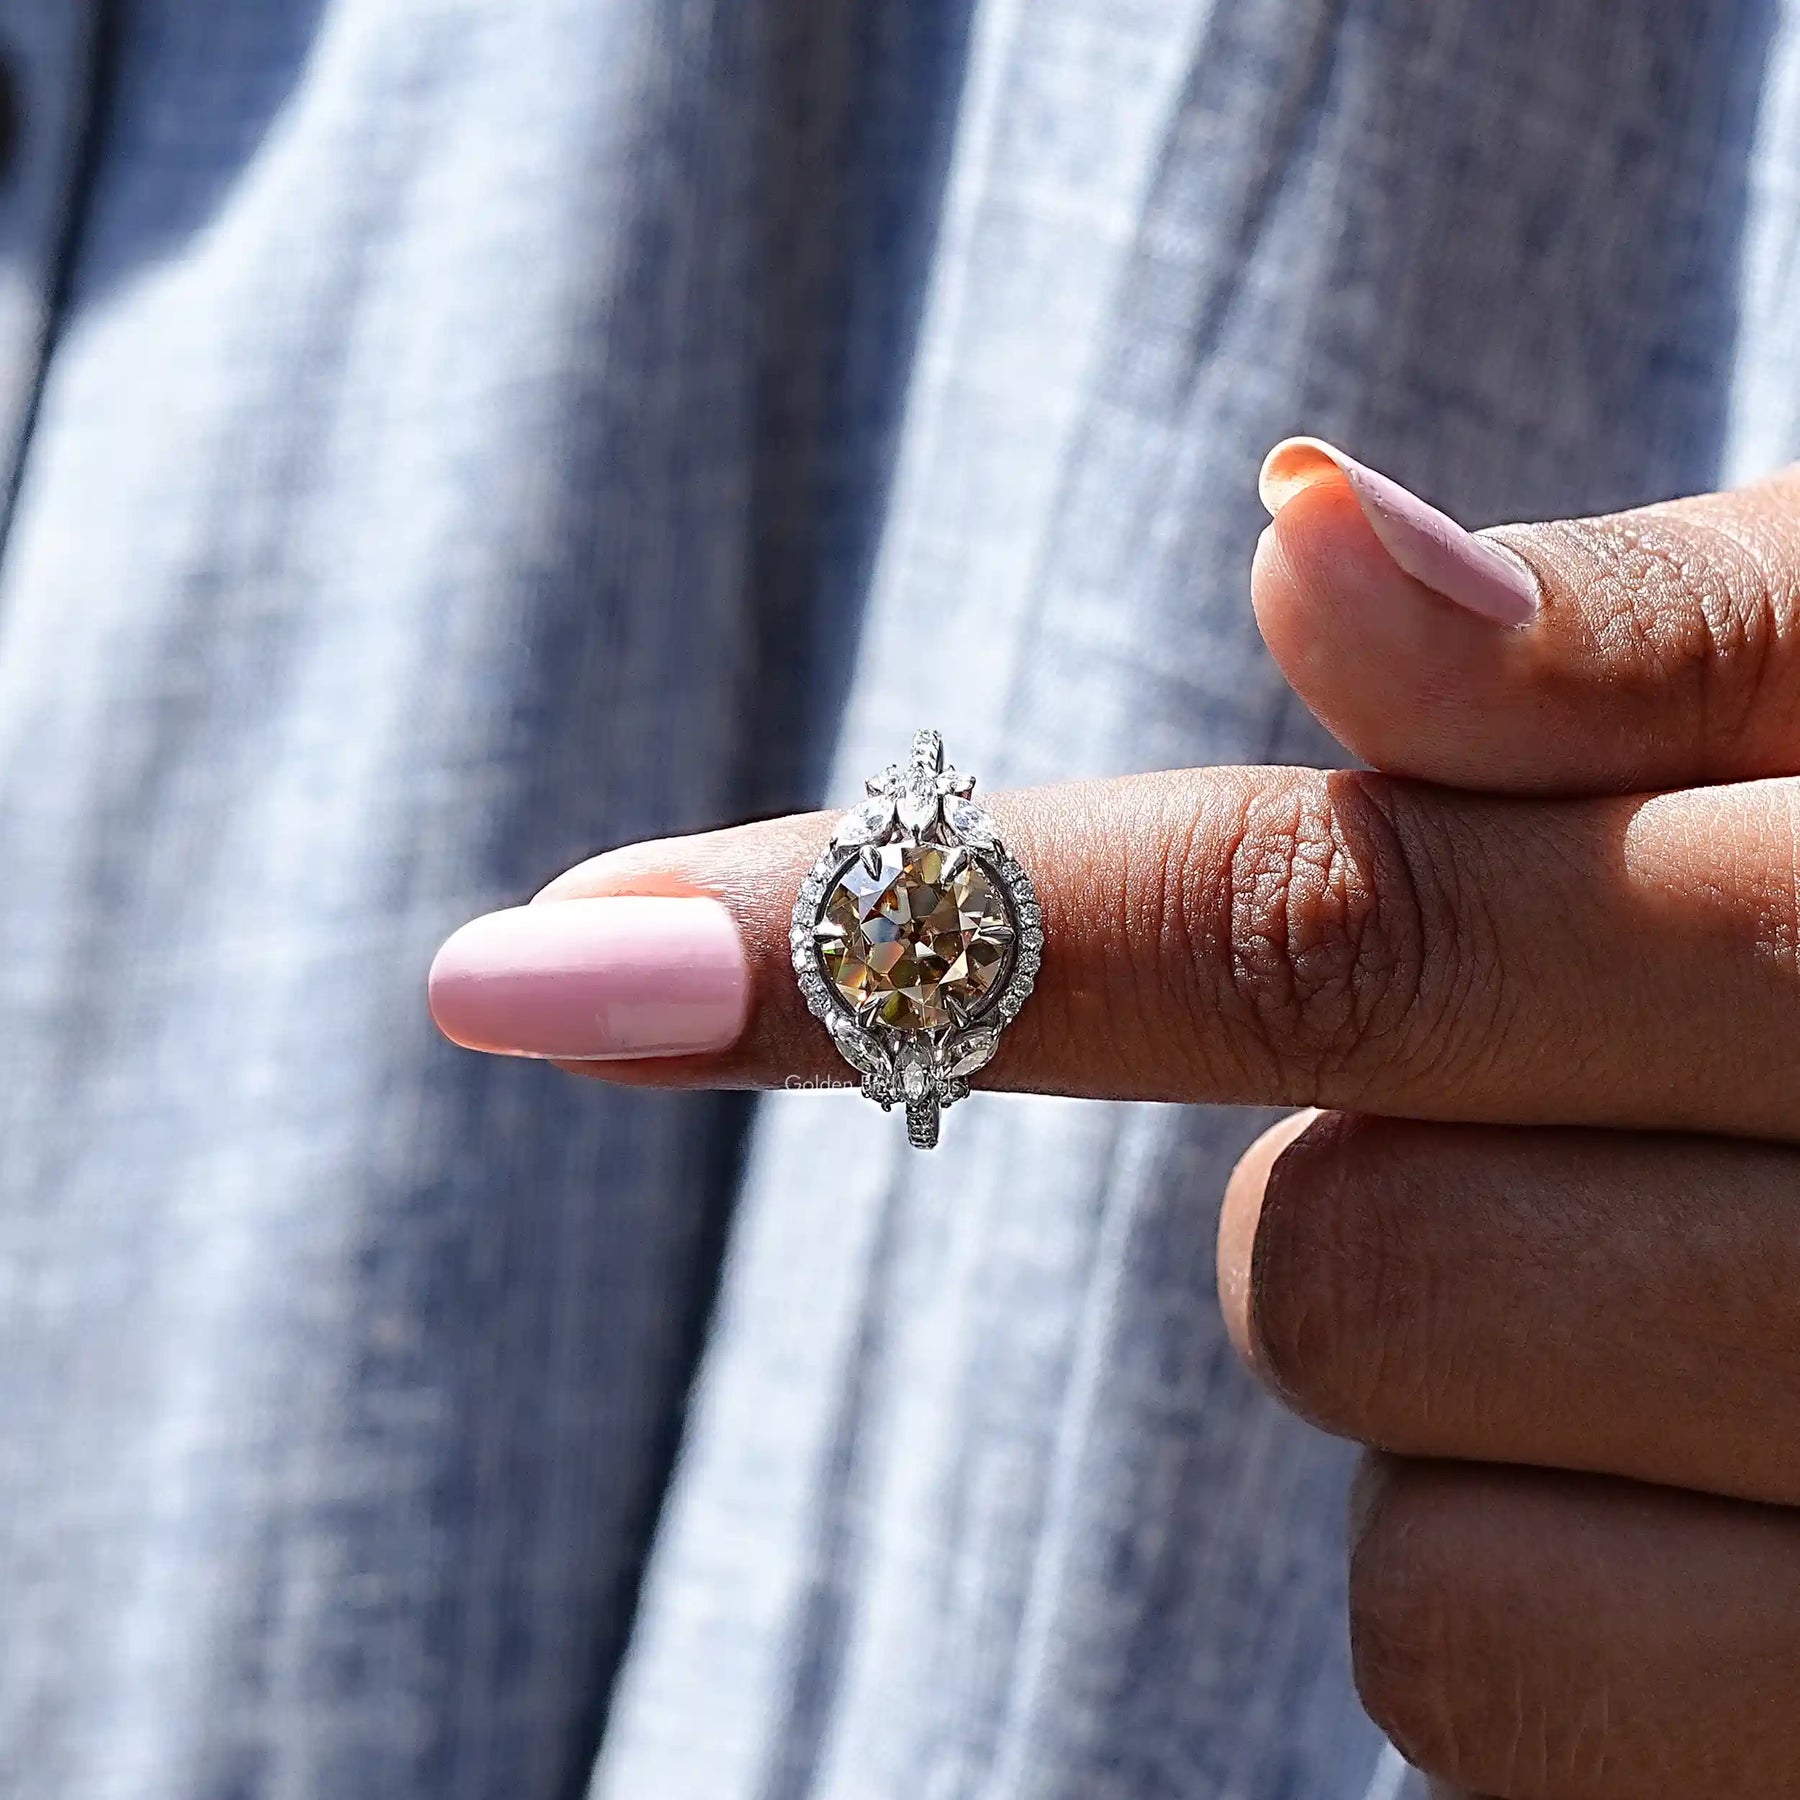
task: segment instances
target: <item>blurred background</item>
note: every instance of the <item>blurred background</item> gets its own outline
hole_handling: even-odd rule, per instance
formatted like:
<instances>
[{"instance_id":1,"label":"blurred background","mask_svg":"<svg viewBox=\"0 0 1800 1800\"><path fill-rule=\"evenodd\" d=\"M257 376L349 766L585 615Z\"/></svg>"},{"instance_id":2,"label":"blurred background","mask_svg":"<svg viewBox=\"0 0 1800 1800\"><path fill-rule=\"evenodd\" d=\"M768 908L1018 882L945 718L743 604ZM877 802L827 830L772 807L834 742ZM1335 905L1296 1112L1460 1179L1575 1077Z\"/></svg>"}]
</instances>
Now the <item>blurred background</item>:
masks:
<instances>
[{"instance_id":1,"label":"blurred background","mask_svg":"<svg viewBox=\"0 0 1800 1800\"><path fill-rule=\"evenodd\" d=\"M842 799L929 724L988 786L1214 761L1327 761L1333 753L1262 653L1245 597L1261 452L1290 430L1322 431L1473 523L1584 511L1712 486L1792 453L1795 43L1780 0L1231 0L0 0L0 1794L14 1800L827 1800L1392 1799L1405 1773L1355 1705L1341 1620L1343 1455L1256 1396L1226 1347L1213 1300L1212 1227L1223 1172L1260 1120L1179 1109L975 1098L925 1159L853 1096L653 1096L453 1051L425 1018L423 972L444 934L604 845Z\"/></svg>"}]
</instances>

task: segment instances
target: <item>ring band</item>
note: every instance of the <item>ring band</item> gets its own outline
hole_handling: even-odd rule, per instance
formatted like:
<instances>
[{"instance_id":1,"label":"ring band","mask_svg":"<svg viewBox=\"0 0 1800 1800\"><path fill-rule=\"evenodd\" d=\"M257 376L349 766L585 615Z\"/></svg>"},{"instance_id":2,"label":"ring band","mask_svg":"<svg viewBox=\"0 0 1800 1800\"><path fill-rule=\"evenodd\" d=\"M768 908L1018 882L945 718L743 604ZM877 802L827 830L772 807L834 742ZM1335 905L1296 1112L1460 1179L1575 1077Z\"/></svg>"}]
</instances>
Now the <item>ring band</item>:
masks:
<instances>
[{"instance_id":1,"label":"ring band","mask_svg":"<svg viewBox=\"0 0 1800 1800\"><path fill-rule=\"evenodd\" d=\"M1003 1028L1017 1015L1034 987L1044 945L1041 909L1029 875L1006 848L993 816L971 798L976 780L946 765L940 733L920 731L907 764L894 764L866 783L868 798L838 820L829 842L801 884L794 906L790 937L793 965L809 1011L823 1022L842 1057L861 1075L861 1091L885 1110L903 1104L911 1143L921 1149L937 1145L941 1110L969 1094L969 1078L993 1058Z\"/></svg>"}]
</instances>

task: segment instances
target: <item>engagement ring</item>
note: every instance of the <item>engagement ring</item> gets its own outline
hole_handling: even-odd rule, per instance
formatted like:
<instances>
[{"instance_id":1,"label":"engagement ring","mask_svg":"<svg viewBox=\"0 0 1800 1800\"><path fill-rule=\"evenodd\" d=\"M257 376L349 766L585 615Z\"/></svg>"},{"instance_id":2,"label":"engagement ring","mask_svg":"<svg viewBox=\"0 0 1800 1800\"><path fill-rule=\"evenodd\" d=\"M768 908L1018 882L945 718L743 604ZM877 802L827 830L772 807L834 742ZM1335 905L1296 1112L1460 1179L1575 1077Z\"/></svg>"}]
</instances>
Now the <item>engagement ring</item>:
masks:
<instances>
[{"instance_id":1,"label":"engagement ring","mask_svg":"<svg viewBox=\"0 0 1800 1800\"><path fill-rule=\"evenodd\" d=\"M922 1149L937 1145L941 1109L968 1095L969 1077L993 1058L1002 1030L1021 1010L1034 985L1043 950L1042 914L1030 877L1006 849L993 816L971 799L976 780L946 765L940 734L924 730L915 735L911 759L866 782L869 799L840 818L826 847L802 883L792 914L792 960L808 1009L824 1023L841 1055L861 1076L862 1092L887 1110L904 1103L910 1143Z\"/></svg>"}]
</instances>

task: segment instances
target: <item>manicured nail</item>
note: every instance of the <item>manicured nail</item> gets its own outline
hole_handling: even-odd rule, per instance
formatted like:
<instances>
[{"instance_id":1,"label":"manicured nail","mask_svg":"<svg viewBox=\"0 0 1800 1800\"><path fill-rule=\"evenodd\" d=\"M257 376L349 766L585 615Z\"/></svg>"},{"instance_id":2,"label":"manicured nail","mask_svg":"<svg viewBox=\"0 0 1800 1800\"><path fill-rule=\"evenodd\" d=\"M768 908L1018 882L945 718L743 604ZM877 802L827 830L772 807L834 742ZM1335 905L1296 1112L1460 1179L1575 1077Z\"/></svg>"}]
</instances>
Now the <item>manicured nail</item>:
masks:
<instances>
[{"instance_id":1,"label":"manicured nail","mask_svg":"<svg viewBox=\"0 0 1800 1800\"><path fill-rule=\"evenodd\" d=\"M1401 569L1448 600L1492 622L1515 628L1535 618L1540 604L1538 584L1532 571L1511 552L1474 534L1391 479L1360 464L1326 442L1312 438L1291 438L1277 445L1267 456L1258 482L1262 501L1273 517L1298 492L1337 473L1345 480L1375 534Z\"/></svg>"},{"instance_id":2,"label":"manicured nail","mask_svg":"<svg viewBox=\"0 0 1800 1800\"><path fill-rule=\"evenodd\" d=\"M733 920L724 906L710 899L627 896L547 901L480 916L455 932L439 950L428 977L430 1008L438 1027L458 1045L496 1053L566 1060L612 1060L713 1052L729 1048L743 1032L752 988L748 963Z\"/></svg>"}]
</instances>

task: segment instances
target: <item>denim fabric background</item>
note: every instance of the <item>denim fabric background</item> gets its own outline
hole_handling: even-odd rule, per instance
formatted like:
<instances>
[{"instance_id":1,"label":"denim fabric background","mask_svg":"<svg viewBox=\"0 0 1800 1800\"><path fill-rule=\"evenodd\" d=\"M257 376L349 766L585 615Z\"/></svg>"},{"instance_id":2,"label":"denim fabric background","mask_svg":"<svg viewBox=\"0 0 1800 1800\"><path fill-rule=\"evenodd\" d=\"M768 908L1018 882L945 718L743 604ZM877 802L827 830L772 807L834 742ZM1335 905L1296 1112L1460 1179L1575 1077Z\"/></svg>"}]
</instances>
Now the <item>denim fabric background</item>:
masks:
<instances>
[{"instance_id":1,"label":"denim fabric background","mask_svg":"<svg viewBox=\"0 0 1800 1800\"><path fill-rule=\"evenodd\" d=\"M0 440L17 475L0 576L0 1784L6 1800L573 1800L589 1782L604 1800L1385 1800L1402 1778L1352 1698L1341 1617L1342 1452L1276 1413L1235 1368L1212 1301L1211 1234L1222 1173L1257 1121L1198 1110L977 1098L924 1159L853 1098L622 1094L449 1050L424 1019L422 972L444 932L602 844L842 796L929 722L990 785L1215 760L1328 758L1259 647L1244 598L1260 453L1285 431L1321 430L1475 522L1599 508L1709 486L1790 455L1800 424L1794 255L1800 220L1800 42L1773 0L56 0L0 0L21 117L0 207Z\"/></svg>"}]
</instances>

